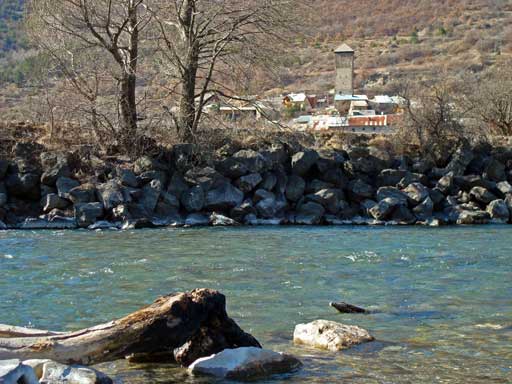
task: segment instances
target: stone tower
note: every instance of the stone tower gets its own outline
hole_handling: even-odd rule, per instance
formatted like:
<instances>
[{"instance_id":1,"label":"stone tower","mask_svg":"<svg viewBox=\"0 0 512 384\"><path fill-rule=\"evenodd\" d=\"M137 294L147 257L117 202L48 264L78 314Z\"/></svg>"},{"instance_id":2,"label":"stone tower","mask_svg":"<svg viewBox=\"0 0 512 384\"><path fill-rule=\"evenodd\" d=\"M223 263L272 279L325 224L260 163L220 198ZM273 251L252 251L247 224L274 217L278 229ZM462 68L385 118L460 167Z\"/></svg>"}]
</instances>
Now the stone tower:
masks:
<instances>
[{"instance_id":1,"label":"stone tower","mask_svg":"<svg viewBox=\"0 0 512 384\"><path fill-rule=\"evenodd\" d=\"M354 50L346 44L343 44L335 50L336 76L336 83L335 88L336 94L353 95L353 82L354 60Z\"/></svg>"}]
</instances>

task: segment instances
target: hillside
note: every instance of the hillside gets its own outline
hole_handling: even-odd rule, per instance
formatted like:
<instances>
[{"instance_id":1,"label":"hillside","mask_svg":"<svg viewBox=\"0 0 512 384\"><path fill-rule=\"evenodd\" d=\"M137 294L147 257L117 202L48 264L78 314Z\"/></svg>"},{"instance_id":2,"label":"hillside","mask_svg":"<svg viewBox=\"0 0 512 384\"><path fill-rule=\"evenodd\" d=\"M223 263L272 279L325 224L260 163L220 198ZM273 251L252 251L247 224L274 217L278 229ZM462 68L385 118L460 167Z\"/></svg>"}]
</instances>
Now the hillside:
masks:
<instances>
[{"instance_id":1,"label":"hillside","mask_svg":"<svg viewBox=\"0 0 512 384\"><path fill-rule=\"evenodd\" d=\"M512 57L512 3L508 0L363 0L356 2L349 0L317 0L313 8L310 26L304 30L305 38L297 42L294 55L285 63L287 68L284 78L284 85L294 90L324 90L332 88L334 76L332 50L342 42L346 42L356 50L357 87L384 91L401 80L427 80L442 77L454 77L470 73L477 73L504 57Z\"/></svg>"},{"instance_id":2,"label":"hillside","mask_svg":"<svg viewBox=\"0 0 512 384\"><path fill-rule=\"evenodd\" d=\"M22 35L20 27L20 22L23 16L23 0L2 0L0 3L0 59L10 52L24 47Z\"/></svg>"}]
</instances>

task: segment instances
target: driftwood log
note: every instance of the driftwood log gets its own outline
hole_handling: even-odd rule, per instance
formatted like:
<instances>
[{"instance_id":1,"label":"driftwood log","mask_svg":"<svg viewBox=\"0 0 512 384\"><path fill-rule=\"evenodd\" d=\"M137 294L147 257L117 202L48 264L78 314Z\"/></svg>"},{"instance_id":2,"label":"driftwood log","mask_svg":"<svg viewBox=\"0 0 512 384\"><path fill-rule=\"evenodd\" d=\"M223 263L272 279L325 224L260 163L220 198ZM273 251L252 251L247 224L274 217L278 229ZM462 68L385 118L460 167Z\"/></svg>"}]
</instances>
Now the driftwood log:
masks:
<instances>
[{"instance_id":1,"label":"driftwood log","mask_svg":"<svg viewBox=\"0 0 512 384\"><path fill-rule=\"evenodd\" d=\"M74 332L55 332L0 325L0 359L49 359L65 364L93 364L125 358L129 356L141 356L147 361L167 356L174 362L188 366L198 358L220 352L224 349L249 346L262 347L255 338L241 329L227 314L225 296L216 291L207 289L198 289L188 293L180 293L159 298L152 304L118 320Z\"/></svg>"},{"instance_id":2,"label":"driftwood log","mask_svg":"<svg viewBox=\"0 0 512 384\"><path fill-rule=\"evenodd\" d=\"M328 304L337 310L341 313L369 313L366 309L359 307L343 302L332 302Z\"/></svg>"}]
</instances>

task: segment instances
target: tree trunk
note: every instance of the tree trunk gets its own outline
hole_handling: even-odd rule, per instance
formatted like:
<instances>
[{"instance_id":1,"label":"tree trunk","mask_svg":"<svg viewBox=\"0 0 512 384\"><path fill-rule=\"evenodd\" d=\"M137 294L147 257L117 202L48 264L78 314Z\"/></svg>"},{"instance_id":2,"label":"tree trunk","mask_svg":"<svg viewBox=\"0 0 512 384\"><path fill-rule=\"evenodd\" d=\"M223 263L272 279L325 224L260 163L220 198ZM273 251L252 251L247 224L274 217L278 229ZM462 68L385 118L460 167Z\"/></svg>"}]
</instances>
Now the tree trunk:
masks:
<instances>
[{"instance_id":1,"label":"tree trunk","mask_svg":"<svg viewBox=\"0 0 512 384\"><path fill-rule=\"evenodd\" d=\"M124 74L120 84L120 113L122 129L121 136L121 144L125 146L129 150L132 146L136 138L137 130L137 116L136 93L136 76L133 74Z\"/></svg>"},{"instance_id":2,"label":"tree trunk","mask_svg":"<svg viewBox=\"0 0 512 384\"><path fill-rule=\"evenodd\" d=\"M9 359L49 359L66 364L93 364L120 359L130 356L144 356L146 361L154 361L163 355L171 355L171 360L187 366L198 358L217 353L227 348L250 346L261 347L257 340L245 332L227 315L225 297L217 291L205 289L200 289L187 293L182 293L161 297L152 304L120 319L104 324L74 332L60 333L0 325L0 360Z\"/></svg>"}]
</instances>

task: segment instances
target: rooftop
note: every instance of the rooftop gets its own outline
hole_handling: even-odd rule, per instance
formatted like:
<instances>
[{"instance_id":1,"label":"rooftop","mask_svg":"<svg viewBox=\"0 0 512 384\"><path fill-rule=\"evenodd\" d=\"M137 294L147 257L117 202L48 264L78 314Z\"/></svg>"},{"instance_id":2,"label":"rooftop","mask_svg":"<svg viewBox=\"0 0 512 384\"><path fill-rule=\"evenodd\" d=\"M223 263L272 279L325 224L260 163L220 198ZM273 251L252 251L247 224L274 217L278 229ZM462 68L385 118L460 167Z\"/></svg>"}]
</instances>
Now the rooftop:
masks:
<instances>
[{"instance_id":1,"label":"rooftop","mask_svg":"<svg viewBox=\"0 0 512 384\"><path fill-rule=\"evenodd\" d=\"M336 48L334 52L337 53L354 53L354 51L351 47L344 43L345 44L343 44Z\"/></svg>"}]
</instances>

